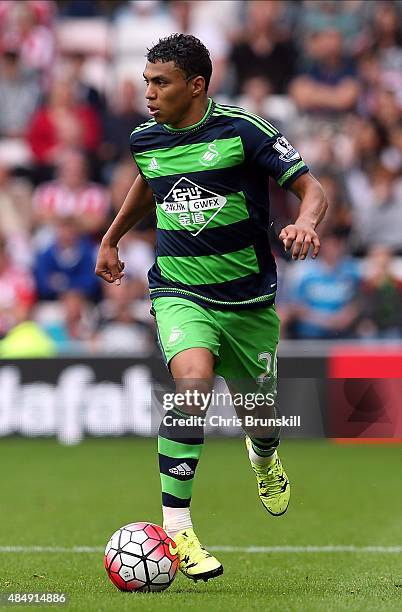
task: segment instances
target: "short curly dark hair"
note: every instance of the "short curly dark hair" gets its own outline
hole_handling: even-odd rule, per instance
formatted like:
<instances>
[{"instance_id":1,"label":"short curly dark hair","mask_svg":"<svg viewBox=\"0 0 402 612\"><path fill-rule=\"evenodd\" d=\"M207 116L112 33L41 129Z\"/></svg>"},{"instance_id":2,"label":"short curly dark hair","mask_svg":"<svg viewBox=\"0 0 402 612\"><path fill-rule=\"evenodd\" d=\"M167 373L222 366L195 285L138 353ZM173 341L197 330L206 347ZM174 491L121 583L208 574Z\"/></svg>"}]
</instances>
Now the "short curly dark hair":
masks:
<instances>
[{"instance_id":1,"label":"short curly dark hair","mask_svg":"<svg viewBox=\"0 0 402 612\"><path fill-rule=\"evenodd\" d=\"M148 49L146 57L149 62L154 63L158 61L163 62L173 61L177 68L181 69L187 77L200 76L204 77L205 81L205 90L208 90L210 80L212 72L212 65L209 52L203 43L197 38L191 35L183 34L173 34L159 40L152 48Z\"/></svg>"}]
</instances>

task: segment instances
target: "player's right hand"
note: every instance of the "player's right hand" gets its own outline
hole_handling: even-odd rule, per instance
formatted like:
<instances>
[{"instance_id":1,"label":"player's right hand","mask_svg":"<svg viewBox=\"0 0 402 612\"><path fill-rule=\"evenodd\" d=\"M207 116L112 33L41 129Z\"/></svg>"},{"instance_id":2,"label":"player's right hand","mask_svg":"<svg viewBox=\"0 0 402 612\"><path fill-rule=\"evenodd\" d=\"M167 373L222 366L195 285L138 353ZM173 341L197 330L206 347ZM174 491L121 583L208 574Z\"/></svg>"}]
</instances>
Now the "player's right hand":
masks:
<instances>
[{"instance_id":1,"label":"player's right hand","mask_svg":"<svg viewBox=\"0 0 402 612\"><path fill-rule=\"evenodd\" d=\"M95 270L96 275L97 275L108 283L116 283L116 285L120 285L121 279L124 275L123 271L125 266L124 262L119 259L118 250L118 246L112 246L102 243L101 244L97 258Z\"/></svg>"}]
</instances>

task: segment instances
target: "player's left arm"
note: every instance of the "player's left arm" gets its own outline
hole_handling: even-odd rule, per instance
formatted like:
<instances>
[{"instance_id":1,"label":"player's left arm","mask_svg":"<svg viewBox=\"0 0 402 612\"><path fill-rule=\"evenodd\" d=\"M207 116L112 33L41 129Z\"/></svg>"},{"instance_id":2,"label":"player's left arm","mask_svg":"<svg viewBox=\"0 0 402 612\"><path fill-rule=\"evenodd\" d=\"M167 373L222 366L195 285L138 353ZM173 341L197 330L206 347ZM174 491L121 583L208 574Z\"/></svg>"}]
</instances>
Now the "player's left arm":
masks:
<instances>
[{"instance_id":1,"label":"player's left arm","mask_svg":"<svg viewBox=\"0 0 402 612\"><path fill-rule=\"evenodd\" d=\"M286 249L292 249L292 259L304 259L312 247L312 257L317 257L320 247L320 242L315 229L322 219L328 206L324 192L320 184L310 173L308 167L301 157L299 153L285 137L273 126L263 118L241 111L244 115L236 119L236 125L237 133L241 136L246 162L254 169L274 179L280 187L291 190L301 201L299 213L296 221L282 229L279 237L283 242Z\"/></svg>"},{"instance_id":2,"label":"player's left arm","mask_svg":"<svg viewBox=\"0 0 402 612\"><path fill-rule=\"evenodd\" d=\"M279 234L279 238L283 243L286 250L292 249L292 259L299 259L304 260L311 247L313 259L317 256L320 248L320 241L317 233L316 228L323 218L328 207L326 196L320 183L308 172L306 172L295 179L292 183L289 188L301 201L298 216L295 222L283 228Z\"/></svg>"}]
</instances>

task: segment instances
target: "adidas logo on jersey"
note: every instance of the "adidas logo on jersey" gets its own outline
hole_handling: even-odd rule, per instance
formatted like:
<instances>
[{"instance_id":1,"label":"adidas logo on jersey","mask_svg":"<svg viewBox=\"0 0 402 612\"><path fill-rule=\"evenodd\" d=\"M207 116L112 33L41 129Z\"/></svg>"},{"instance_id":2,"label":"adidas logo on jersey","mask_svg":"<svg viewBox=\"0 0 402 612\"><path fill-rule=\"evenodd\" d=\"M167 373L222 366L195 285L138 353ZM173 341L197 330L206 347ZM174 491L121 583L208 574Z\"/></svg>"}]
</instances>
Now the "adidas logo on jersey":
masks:
<instances>
[{"instance_id":1,"label":"adidas logo on jersey","mask_svg":"<svg viewBox=\"0 0 402 612\"><path fill-rule=\"evenodd\" d=\"M150 162L148 166L148 169L151 170L157 170L159 169L159 165L155 157L153 157Z\"/></svg>"},{"instance_id":2,"label":"adidas logo on jersey","mask_svg":"<svg viewBox=\"0 0 402 612\"><path fill-rule=\"evenodd\" d=\"M187 463L182 463L178 465L178 466L170 468L169 471L172 475L173 474L181 476L189 476L194 474L194 472Z\"/></svg>"}]
</instances>

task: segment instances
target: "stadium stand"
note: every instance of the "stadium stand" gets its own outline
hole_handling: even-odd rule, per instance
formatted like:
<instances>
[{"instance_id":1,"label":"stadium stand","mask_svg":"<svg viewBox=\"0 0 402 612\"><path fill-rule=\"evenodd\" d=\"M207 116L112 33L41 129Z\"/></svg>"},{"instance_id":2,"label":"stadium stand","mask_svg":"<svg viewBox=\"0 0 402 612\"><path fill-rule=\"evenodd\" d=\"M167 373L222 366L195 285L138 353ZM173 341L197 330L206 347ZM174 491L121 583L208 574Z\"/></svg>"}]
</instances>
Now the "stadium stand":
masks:
<instances>
[{"instance_id":1,"label":"stadium stand","mask_svg":"<svg viewBox=\"0 0 402 612\"><path fill-rule=\"evenodd\" d=\"M3 288L0 307L0 338L4 338L23 320L36 322L55 344L59 352L125 352L136 345L138 354L148 354L154 345L154 332L147 294L146 271L153 258L153 218L146 220L123 241L121 252L126 261L127 278L119 293L94 281L92 290L66 284L60 292L45 290L44 259L51 257L62 227L74 226L77 244L84 245L90 262L103 231L118 208L137 172L128 151L129 133L146 117L142 81L145 49L160 37L179 30L196 34L209 46L216 70L210 92L218 102L238 104L276 123L291 138L314 173L325 186L331 208L321 232L328 244L317 264L291 264L275 236L293 216L296 204L295 197L272 185L272 241L282 283L278 300L285 338L396 339L402 336L402 39L401 2L327 1L208 1L64 2L21 0L0 2L0 96L3 104L0 120L0 283ZM332 327L321 332L317 320L323 316L320 304L308 302L309 291L319 300L313 286L319 277L340 290L330 303ZM346 292L343 275L353 284Z\"/></svg>"}]
</instances>

